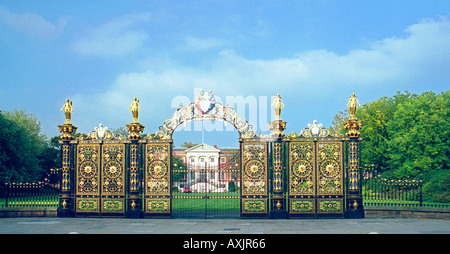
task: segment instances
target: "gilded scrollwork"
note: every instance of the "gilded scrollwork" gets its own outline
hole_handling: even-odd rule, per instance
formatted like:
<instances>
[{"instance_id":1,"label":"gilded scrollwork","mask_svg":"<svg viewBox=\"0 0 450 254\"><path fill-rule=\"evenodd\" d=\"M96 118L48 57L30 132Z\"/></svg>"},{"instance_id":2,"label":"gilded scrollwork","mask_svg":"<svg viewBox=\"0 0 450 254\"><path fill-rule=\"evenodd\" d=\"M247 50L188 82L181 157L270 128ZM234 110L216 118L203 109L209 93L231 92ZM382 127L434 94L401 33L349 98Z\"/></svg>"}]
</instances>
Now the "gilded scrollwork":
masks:
<instances>
[{"instance_id":1,"label":"gilded scrollwork","mask_svg":"<svg viewBox=\"0 0 450 254\"><path fill-rule=\"evenodd\" d=\"M151 213L169 213L170 211L170 199L147 199L146 202L146 212Z\"/></svg>"},{"instance_id":2,"label":"gilded scrollwork","mask_svg":"<svg viewBox=\"0 0 450 254\"><path fill-rule=\"evenodd\" d=\"M290 202L290 212L296 214L294 213L303 214L310 214L315 213L316 209L315 204L315 200L313 199L291 199Z\"/></svg>"},{"instance_id":3,"label":"gilded scrollwork","mask_svg":"<svg viewBox=\"0 0 450 254\"><path fill-rule=\"evenodd\" d=\"M243 186L242 195L266 195L268 190L267 189L267 145L261 142L249 143L243 143L242 152L242 161L243 169L242 178Z\"/></svg>"},{"instance_id":4,"label":"gilded scrollwork","mask_svg":"<svg viewBox=\"0 0 450 254\"><path fill-rule=\"evenodd\" d=\"M343 200L341 199L325 199L323 200L318 200L318 213L326 214L330 213L333 214L338 213L342 213L343 211Z\"/></svg>"},{"instance_id":5,"label":"gilded scrollwork","mask_svg":"<svg viewBox=\"0 0 450 254\"><path fill-rule=\"evenodd\" d=\"M102 151L102 195L124 195L125 177L125 148L124 144L104 144Z\"/></svg>"},{"instance_id":6,"label":"gilded scrollwork","mask_svg":"<svg viewBox=\"0 0 450 254\"><path fill-rule=\"evenodd\" d=\"M122 199L102 199L101 204L102 202L102 204L101 208L102 212L113 213L122 213L125 211L124 206L124 200Z\"/></svg>"},{"instance_id":7,"label":"gilded scrollwork","mask_svg":"<svg viewBox=\"0 0 450 254\"><path fill-rule=\"evenodd\" d=\"M79 212L88 213L99 212L100 209L99 204L99 199L97 198L78 198L76 201L76 211Z\"/></svg>"},{"instance_id":8,"label":"gilded scrollwork","mask_svg":"<svg viewBox=\"0 0 450 254\"><path fill-rule=\"evenodd\" d=\"M146 144L146 167L145 174L146 184L145 188L146 192L146 195L170 195L170 190L169 188L170 184L170 169L169 165L170 161L170 144L150 144Z\"/></svg>"},{"instance_id":9,"label":"gilded scrollwork","mask_svg":"<svg viewBox=\"0 0 450 254\"><path fill-rule=\"evenodd\" d=\"M256 132L246 119L238 117L236 110L228 104L224 105L214 99L214 94L211 90L208 95L206 92L200 91L200 95L196 97L195 101L185 106L178 108L174 113L171 119L167 119L159 128L154 135L149 135L147 139L171 139L173 133L177 127L184 123L189 121L216 120L221 120L232 124L239 132L241 138L253 138L257 136Z\"/></svg>"},{"instance_id":10,"label":"gilded scrollwork","mask_svg":"<svg viewBox=\"0 0 450 254\"><path fill-rule=\"evenodd\" d=\"M315 190L315 164L314 147L314 143L310 142L291 142L289 151L290 159L290 172L289 177L290 187L289 185L291 195L310 195L314 194Z\"/></svg>"},{"instance_id":11,"label":"gilded scrollwork","mask_svg":"<svg viewBox=\"0 0 450 254\"><path fill-rule=\"evenodd\" d=\"M265 199L242 199L242 212L245 213L255 214L260 213L266 213L267 211L267 200Z\"/></svg>"},{"instance_id":12,"label":"gilded scrollwork","mask_svg":"<svg viewBox=\"0 0 450 254\"><path fill-rule=\"evenodd\" d=\"M77 148L77 164L76 185L77 195L99 195L99 188L100 176L99 172L100 166L100 144L79 144Z\"/></svg>"},{"instance_id":13,"label":"gilded scrollwork","mask_svg":"<svg viewBox=\"0 0 450 254\"><path fill-rule=\"evenodd\" d=\"M317 176L318 194L321 195L343 195L343 184L342 149L342 142L319 142L317 148L318 172Z\"/></svg>"}]
</instances>

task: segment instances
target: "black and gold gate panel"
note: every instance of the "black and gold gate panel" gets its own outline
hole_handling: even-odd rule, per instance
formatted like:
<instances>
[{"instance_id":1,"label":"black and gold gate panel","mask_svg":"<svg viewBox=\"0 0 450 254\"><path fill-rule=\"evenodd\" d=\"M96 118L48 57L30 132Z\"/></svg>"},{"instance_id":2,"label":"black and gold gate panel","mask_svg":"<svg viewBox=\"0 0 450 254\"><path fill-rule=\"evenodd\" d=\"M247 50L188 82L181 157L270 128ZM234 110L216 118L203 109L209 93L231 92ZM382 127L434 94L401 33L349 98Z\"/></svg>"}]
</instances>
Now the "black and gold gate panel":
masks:
<instances>
[{"instance_id":1,"label":"black and gold gate panel","mask_svg":"<svg viewBox=\"0 0 450 254\"><path fill-rule=\"evenodd\" d=\"M317 214L344 214L344 199L343 176L344 171L343 168L343 142L328 142L317 142L316 144L317 154L316 152L317 160Z\"/></svg>"},{"instance_id":2,"label":"black and gold gate panel","mask_svg":"<svg viewBox=\"0 0 450 254\"><path fill-rule=\"evenodd\" d=\"M288 175L289 185L288 189L289 195L289 216L297 216L336 215L343 216L344 208L343 163L343 143L340 141L291 141L289 144L289 170Z\"/></svg>"},{"instance_id":3,"label":"black and gold gate panel","mask_svg":"<svg viewBox=\"0 0 450 254\"><path fill-rule=\"evenodd\" d=\"M101 212L104 213L122 215L125 213L125 188L126 184L125 179L125 144L104 143L102 146L101 169Z\"/></svg>"},{"instance_id":4,"label":"black and gold gate panel","mask_svg":"<svg viewBox=\"0 0 450 254\"><path fill-rule=\"evenodd\" d=\"M100 150L100 143L81 143L77 145L76 162L76 183L75 181L76 188L75 211L77 214L82 213L99 213L100 211L100 157L101 157Z\"/></svg>"},{"instance_id":5,"label":"black and gold gate panel","mask_svg":"<svg viewBox=\"0 0 450 254\"><path fill-rule=\"evenodd\" d=\"M344 216L354 218L364 218L364 213L360 183L360 175L358 163L361 121L357 120L355 113L359 103L353 93L347 104L350 110L350 116L344 125L347 132L345 136L339 135L330 136L330 131L314 122L298 134L294 132L288 135L283 134L287 123L280 119L281 110L284 106L278 94L273 103L276 119L270 123L271 134L258 136L246 120L238 117L234 109L215 101L213 92L206 93L202 91L191 104L178 109L170 120L165 121L156 133L148 135L145 139L141 136L144 126L138 122L139 102L135 97L129 109L132 113L133 121L125 126L130 133L129 137L117 137L101 125L92 132L75 137L77 127L71 124L72 103L67 99L63 107L66 119L64 125L58 125L61 137L63 167L61 196L59 201L58 216L69 216L78 215L89 216L168 217L172 217L172 135L176 128L186 121L197 120L215 120L220 119L231 123L240 133L240 176L236 181L240 189L240 194L232 194L232 198L240 197L240 217L269 218L269 209L272 209L271 216L276 218L286 217L286 209L290 217ZM349 186L344 186L344 144L349 143L348 159L349 167ZM273 181L273 188L269 189L269 144L273 159L271 177ZM224 197L219 190L220 195L204 194L205 206L210 200ZM208 104L209 110L199 110ZM177 193L176 198L185 196ZM268 206L271 198L272 207Z\"/></svg>"},{"instance_id":6,"label":"black and gold gate panel","mask_svg":"<svg viewBox=\"0 0 450 254\"><path fill-rule=\"evenodd\" d=\"M241 142L241 217L267 217L269 212L268 209L268 196L269 192L268 187L268 146L267 142L247 141Z\"/></svg>"},{"instance_id":7,"label":"black and gold gate panel","mask_svg":"<svg viewBox=\"0 0 450 254\"><path fill-rule=\"evenodd\" d=\"M144 190L144 215L149 217L156 216L171 216L171 178L170 174L171 170L171 142L156 142L158 141L145 144L145 155Z\"/></svg>"},{"instance_id":8,"label":"black and gold gate panel","mask_svg":"<svg viewBox=\"0 0 450 254\"><path fill-rule=\"evenodd\" d=\"M75 210L76 214L82 214L86 213L90 214L115 215L124 216L125 208L125 144L102 144L99 142L89 142L87 143L80 143L77 145L76 162L76 199Z\"/></svg>"}]
</instances>

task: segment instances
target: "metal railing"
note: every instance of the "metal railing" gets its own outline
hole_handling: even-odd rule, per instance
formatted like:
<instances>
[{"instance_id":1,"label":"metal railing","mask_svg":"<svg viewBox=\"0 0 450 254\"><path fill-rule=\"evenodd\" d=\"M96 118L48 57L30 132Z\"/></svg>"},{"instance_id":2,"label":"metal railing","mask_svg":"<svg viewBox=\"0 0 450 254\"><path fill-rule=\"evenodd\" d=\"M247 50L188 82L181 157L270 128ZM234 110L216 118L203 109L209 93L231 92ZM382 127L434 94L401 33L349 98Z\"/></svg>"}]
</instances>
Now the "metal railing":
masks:
<instances>
[{"instance_id":1,"label":"metal railing","mask_svg":"<svg viewBox=\"0 0 450 254\"><path fill-rule=\"evenodd\" d=\"M0 207L58 207L58 199L60 192L60 169L51 169L47 175L47 177L42 181L34 183L5 183L0 188Z\"/></svg>"},{"instance_id":2,"label":"metal railing","mask_svg":"<svg viewBox=\"0 0 450 254\"><path fill-rule=\"evenodd\" d=\"M377 170L375 170L373 165L366 165L362 169L362 189L363 201L365 206L390 206L413 207L450 207L450 203L425 202L423 199L423 180L399 180L389 179L381 176Z\"/></svg>"}]
</instances>

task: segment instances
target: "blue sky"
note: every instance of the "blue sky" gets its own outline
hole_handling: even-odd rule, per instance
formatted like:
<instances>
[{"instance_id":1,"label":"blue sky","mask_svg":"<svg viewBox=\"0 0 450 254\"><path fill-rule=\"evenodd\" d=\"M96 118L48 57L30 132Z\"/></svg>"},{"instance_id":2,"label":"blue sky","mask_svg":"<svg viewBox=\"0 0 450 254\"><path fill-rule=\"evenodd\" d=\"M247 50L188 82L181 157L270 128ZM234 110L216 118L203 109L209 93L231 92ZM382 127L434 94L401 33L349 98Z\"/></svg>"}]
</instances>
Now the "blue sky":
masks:
<instances>
[{"instance_id":1,"label":"blue sky","mask_svg":"<svg viewBox=\"0 0 450 254\"><path fill-rule=\"evenodd\" d=\"M39 1L13 1L3 0L0 4L0 110L22 109L34 114L40 119L43 132L50 137L58 135L57 125L64 123L64 114L59 111L67 97L75 104L72 122L85 134L101 123L111 128L123 126L132 120L128 107L134 96L141 100L140 122L146 126L145 132L155 132L163 122L171 117L176 108L170 104L176 96L186 96L193 101L195 88L215 91L216 95L224 99L228 96L256 97L267 96L267 103L258 104L258 110L269 111L270 97L280 93L285 105L281 118L288 122L286 132L299 131L314 119L328 127L337 111L344 110L350 94L354 92L362 104L406 90L416 93L432 90L438 93L449 89L450 43L450 1L280 1ZM237 132L214 132L205 132L205 142L221 146L237 146ZM176 146L187 140L201 142L201 132L178 131L174 136Z\"/></svg>"}]
</instances>

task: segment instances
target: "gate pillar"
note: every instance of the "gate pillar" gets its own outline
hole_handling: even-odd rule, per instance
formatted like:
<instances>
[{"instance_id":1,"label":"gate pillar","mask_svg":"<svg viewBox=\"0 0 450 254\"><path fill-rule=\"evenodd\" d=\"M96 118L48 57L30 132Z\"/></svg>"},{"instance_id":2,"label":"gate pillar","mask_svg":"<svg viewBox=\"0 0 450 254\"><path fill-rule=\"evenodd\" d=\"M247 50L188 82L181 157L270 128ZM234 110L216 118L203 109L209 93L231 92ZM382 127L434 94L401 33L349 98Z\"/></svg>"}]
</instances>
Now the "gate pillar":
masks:
<instances>
[{"instance_id":1,"label":"gate pillar","mask_svg":"<svg viewBox=\"0 0 450 254\"><path fill-rule=\"evenodd\" d=\"M272 104L274 106L275 116L276 119L272 122L271 121L269 125L272 132L270 136L274 138L272 147L273 155L273 184L272 189L273 193L271 201L271 209L270 218L287 218L286 199L284 195L284 180L283 163L284 159L282 155L283 155L283 145L282 138L286 135L282 132L286 129L286 122L282 121L280 115L281 115L281 111L284 107L279 94L277 94Z\"/></svg>"},{"instance_id":2,"label":"gate pillar","mask_svg":"<svg viewBox=\"0 0 450 254\"><path fill-rule=\"evenodd\" d=\"M65 110L66 122L62 125L58 125L59 130L62 134L60 143L62 148L62 166L61 193L59 197L59 205L57 211L57 217L72 217L74 213L72 181L73 167L72 150L72 146L69 142L74 139L74 134L76 133L77 127L71 124L72 102L67 99L66 102L61 110Z\"/></svg>"},{"instance_id":3,"label":"gate pillar","mask_svg":"<svg viewBox=\"0 0 450 254\"><path fill-rule=\"evenodd\" d=\"M273 142L272 150L273 154L273 180L271 205L271 209L270 218L287 218L288 215L286 207L286 199L284 193L284 185L285 185L283 161L284 161L283 154L283 150L284 144L282 141L282 137L285 135L281 132L285 129L286 122L282 122L281 120L276 120L270 123L270 127L272 131L273 131L271 135L275 138Z\"/></svg>"},{"instance_id":4,"label":"gate pillar","mask_svg":"<svg viewBox=\"0 0 450 254\"><path fill-rule=\"evenodd\" d=\"M361 182L361 174L359 164L359 144L361 140L359 131L362 125L361 121L357 120L356 115L356 109L359 103L354 93L350 97L349 103L348 101L347 105L349 108L350 116L348 120L346 121L344 126L346 130L348 130L346 134L349 139L348 166L348 182L347 197L346 212L345 217L350 218L364 218L364 212L362 195Z\"/></svg>"},{"instance_id":5,"label":"gate pillar","mask_svg":"<svg viewBox=\"0 0 450 254\"><path fill-rule=\"evenodd\" d=\"M69 217L73 216L73 209L74 211L72 196L72 181L73 177L70 177L73 173L72 146L69 141L73 140L73 134L75 134L77 128L71 124L66 124L62 125L58 125L59 129L63 134L60 141L62 149L62 166L61 193L59 197L59 205L57 211L57 217Z\"/></svg>"},{"instance_id":6,"label":"gate pillar","mask_svg":"<svg viewBox=\"0 0 450 254\"><path fill-rule=\"evenodd\" d=\"M144 129L146 127L136 121L126 125L127 129L130 133L129 137L128 137L131 142L130 145L130 150L129 161L130 159L128 194L127 212L126 216L130 218L138 218L142 217L143 213L142 207L141 203L142 203L140 196L140 188L139 184L140 180L139 173L139 144L140 134Z\"/></svg>"}]
</instances>

